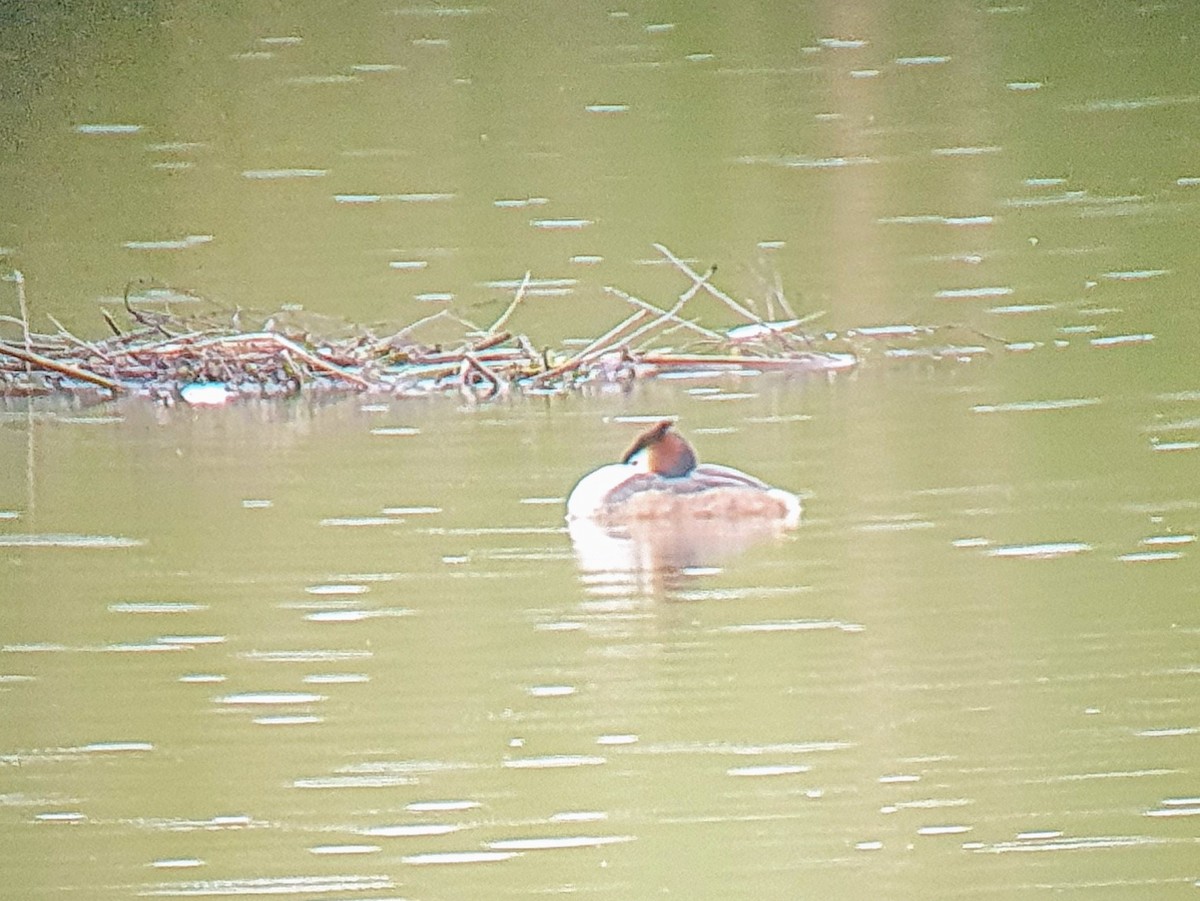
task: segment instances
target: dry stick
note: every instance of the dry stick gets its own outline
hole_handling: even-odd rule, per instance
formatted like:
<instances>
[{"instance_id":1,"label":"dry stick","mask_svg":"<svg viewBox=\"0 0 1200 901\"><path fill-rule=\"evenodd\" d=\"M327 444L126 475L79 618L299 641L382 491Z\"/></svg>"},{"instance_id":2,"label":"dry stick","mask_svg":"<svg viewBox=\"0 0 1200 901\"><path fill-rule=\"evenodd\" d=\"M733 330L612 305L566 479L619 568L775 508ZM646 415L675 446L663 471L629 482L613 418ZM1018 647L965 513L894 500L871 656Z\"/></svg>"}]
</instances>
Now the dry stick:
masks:
<instances>
[{"instance_id":1,"label":"dry stick","mask_svg":"<svg viewBox=\"0 0 1200 901\"><path fill-rule=\"evenodd\" d=\"M372 387L371 382L358 375L347 372L336 365L322 359L291 340L281 335L267 332L229 338L219 338L197 343L196 346L251 340L267 340L292 353L312 366L367 389Z\"/></svg>"},{"instance_id":2,"label":"dry stick","mask_svg":"<svg viewBox=\"0 0 1200 901\"><path fill-rule=\"evenodd\" d=\"M789 314L796 322L783 329L771 328L772 335L783 339L784 343L790 347L792 342L798 339L811 353L825 353L816 348L812 338L806 331L800 331L797 336L792 330L801 329L810 323L820 319L826 315L826 311L816 311L797 318L789 309Z\"/></svg>"},{"instance_id":3,"label":"dry stick","mask_svg":"<svg viewBox=\"0 0 1200 901\"><path fill-rule=\"evenodd\" d=\"M681 323L672 326L662 331L638 347L631 350L636 355L651 351L651 345L655 342L659 342L663 339L682 329L685 323Z\"/></svg>"},{"instance_id":4,"label":"dry stick","mask_svg":"<svg viewBox=\"0 0 1200 901\"><path fill-rule=\"evenodd\" d=\"M574 355L581 362L601 355L612 349L611 344L628 329L634 326L647 315L647 311L639 310L605 333L592 341L581 350Z\"/></svg>"},{"instance_id":5,"label":"dry stick","mask_svg":"<svg viewBox=\"0 0 1200 901\"><path fill-rule=\"evenodd\" d=\"M775 273L775 282L773 288L773 295L782 308L787 318L794 319L798 318L794 310L787 299L783 289L782 276L777 270Z\"/></svg>"},{"instance_id":6,"label":"dry stick","mask_svg":"<svg viewBox=\"0 0 1200 901\"><path fill-rule=\"evenodd\" d=\"M697 366L734 366L740 368L762 370L815 369L828 370L829 366L814 365L815 360L829 360L828 355L821 353L813 353L806 356L771 357L736 355L686 354L647 354L640 357L640 362L653 365L686 367ZM837 368L848 368L848 364Z\"/></svg>"},{"instance_id":7,"label":"dry stick","mask_svg":"<svg viewBox=\"0 0 1200 901\"><path fill-rule=\"evenodd\" d=\"M170 353L181 352L190 347L198 346L197 338L214 337L211 333L201 332L192 332L159 341L126 348L126 353Z\"/></svg>"},{"instance_id":8,"label":"dry stick","mask_svg":"<svg viewBox=\"0 0 1200 901\"><path fill-rule=\"evenodd\" d=\"M950 323L933 327L933 330L946 329L955 329L962 330L986 340L1003 345L1008 344L1007 340L990 334L977 329L971 326L960 323Z\"/></svg>"},{"instance_id":9,"label":"dry stick","mask_svg":"<svg viewBox=\"0 0 1200 901\"><path fill-rule=\"evenodd\" d=\"M33 354L29 324L28 311L24 287L24 276L20 270L13 270L13 278L15 282L18 302L21 318L25 350L29 354ZM27 375L32 375L32 367L30 361L25 359Z\"/></svg>"},{"instance_id":10,"label":"dry stick","mask_svg":"<svg viewBox=\"0 0 1200 901\"><path fill-rule=\"evenodd\" d=\"M537 351L528 337L523 334L517 334L517 343L521 351L525 356L530 365L536 365L537 362L543 360L544 356Z\"/></svg>"},{"instance_id":11,"label":"dry stick","mask_svg":"<svg viewBox=\"0 0 1200 901\"><path fill-rule=\"evenodd\" d=\"M639 310L624 320L608 332L589 343L586 347L561 364L543 372L530 379L530 384L539 385L576 368L593 357L608 351L608 344L647 315L647 310Z\"/></svg>"},{"instance_id":12,"label":"dry stick","mask_svg":"<svg viewBox=\"0 0 1200 901\"><path fill-rule=\"evenodd\" d=\"M132 305L130 299L130 292L134 282L131 281L126 284L123 298L125 308L132 318L140 324L147 327L158 331L169 338L172 337L171 333L159 322L135 310Z\"/></svg>"},{"instance_id":13,"label":"dry stick","mask_svg":"<svg viewBox=\"0 0 1200 901\"><path fill-rule=\"evenodd\" d=\"M470 344L470 350L473 352L483 351L497 346L507 341L513 336L508 331L503 331L495 334L487 333L482 338Z\"/></svg>"},{"instance_id":14,"label":"dry stick","mask_svg":"<svg viewBox=\"0 0 1200 901\"><path fill-rule=\"evenodd\" d=\"M752 270L755 277L764 293L767 311L766 315L770 321L785 317L791 319L797 318L796 314L785 296L782 277L779 271L773 267L768 267L765 258L760 254L758 261L759 265ZM783 312L782 316L776 313L776 303L780 306Z\"/></svg>"},{"instance_id":15,"label":"dry stick","mask_svg":"<svg viewBox=\"0 0 1200 901\"><path fill-rule=\"evenodd\" d=\"M116 337L123 337L124 334L111 315L108 311L102 308L100 313Z\"/></svg>"},{"instance_id":16,"label":"dry stick","mask_svg":"<svg viewBox=\"0 0 1200 901\"><path fill-rule=\"evenodd\" d=\"M80 339L64 327L60 321L50 314L46 314L47 318L55 325L58 330L60 335L77 346L90 351L103 359L111 362L111 356L106 353L94 344Z\"/></svg>"},{"instance_id":17,"label":"dry stick","mask_svg":"<svg viewBox=\"0 0 1200 901\"><path fill-rule=\"evenodd\" d=\"M23 361L29 364L101 386L118 393L125 390L124 386L113 380L72 365L56 361L39 354L10 345L4 342L0 342L0 353Z\"/></svg>"},{"instance_id":18,"label":"dry stick","mask_svg":"<svg viewBox=\"0 0 1200 901\"><path fill-rule=\"evenodd\" d=\"M756 314L710 283L700 277L684 262L663 245L658 243L651 245L662 254L677 268L695 282L703 282L702 286L709 294L725 303L728 307L751 322L763 325L763 320Z\"/></svg>"},{"instance_id":19,"label":"dry stick","mask_svg":"<svg viewBox=\"0 0 1200 901\"><path fill-rule=\"evenodd\" d=\"M487 395L488 400L493 397L503 388L503 381L470 353L464 353L462 366L459 373L461 382L464 388L469 387L467 381L467 372L474 371L490 384L491 388Z\"/></svg>"},{"instance_id":20,"label":"dry stick","mask_svg":"<svg viewBox=\"0 0 1200 901\"><path fill-rule=\"evenodd\" d=\"M422 326L442 318L450 319L472 332L483 332L477 325L451 312L447 309L443 309L418 320L403 328L388 338L382 339L376 346L385 346L396 340L407 336Z\"/></svg>"},{"instance_id":21,"label":"dry stick","mask_svg":"<svg viewBox=\"0 0 1200 901\"><path fill-rule=\"evenodd\" d=\"M382 343L387 344L394 340L408 335L421 326L426 324L448 316L450 311L443 309L424 317L414 322L400 330L388 338L382 339Z\"/></svg>"},{"instance_id":22,"label":"dry stick","mask_svg":"<svg viewBox=\"0 0 1200 901\"><path fill-rule=\"evenodd\" d=\"M418 365L445 363L457 363L461 360L464 353L475 353L478 359L493 362L504 362L517 361L523 359L523 352L513 348L501 348L481 351L476 348L468 348L462 350L439 352L434 352L414 355L413 362Z\"/></svg>"},{"instance_id":23,"label":"dry stick","mask_svg":"<svg viewBox=\"0 0 1200 901\"><path fill-rule=\"evenodd\" d=\"M241 335L216 337L183 345L168 343L150 349L153 353L167 354L230 344L239 344L270 343L294 355L316 369L322 370L365 388L372 388L372 383L358 375L348 372L310 352L292 340L273 332L260 332Z\"/></svg>"},{"instance_id":24,"label":"dry stick","mask_svg":"<svg viewBox=\"0 0 1200 901\"><path fill-rule=\"evenodd\" d=\"M288 351L285 349L280 352L280 366L283 370L285 374L294 379L298 387L302 388L305 382L305 373L301 368L296 366L294 361Z\"/></svg>"},{"instance_id":25,"label":"dry stick","mask_svg":"<svg viewBox=\"0 0 1200 901\"><path fill-rule=\"evenodd\" d=\"M490 335L499 332L504 325L514 312L521 301L531 281L531 271L527 270L517 290L513 300L497 320L490 326L485 334Z\"/></svg>"},{"instance_id":26,"label":"dry stick","mask_svg":"<svg viewBox=\"0 0 1200 901\"><path fill-rule=\"evenodd\" d=\"M692 286L680 296L677 302L670 310L665 312L653 321L637 329L625 339L626 343L632 345L633 341L656 329L669 319L678 319L678 315L682 309L701 289L704 283L715 274L716 266L710 268L701 281L694 282Z\"/></svg>"},{"instance_id":27,"label":"dry stick","mask_svg":"<svg viewBox=\"0 0 1200 901\"><path fill-rule=\"evenodd\" d=\"M19 317L15 317L6 315L0 315L0 322L5 322L20 326L24 326L24 320Z\"/></svg>"},{"instance_id":28,"label":"dry stick","mask_svg":"<svg viewBox=\"0 0 1200 901\"><path fill-rule=\"evenodd\" d=\"M740 304L731 297L706 280L702 287L711 295L720 300L736 312L753 322L768 329L772 335L783 339L785 344L796 338L784 329L775 328L772 323L766 322L752 311ZM666 256L669 261L695 282L700 280L693 270L662 244L652 245ZM792 327L798 327L825 314L821 312L808 315ZM820 352L812 348L813 341L802 332L799 338L814 354ZM790 309L780 294L780 299L790 313ZM791 318L797 318L792 314Z\"/></svg>"},{"instance_id":29,"label":"dry stick","mask_svg":"<svg viewBox=\"0 0 1200 901\"><path fill-rule=\"evenodd\" d=\"M725 336L692 322L680 318L662 309L612 286L605 286L604 291L657 316L670 320L684 327L697 332L712 340L719 341L725 341Z\"/></svg>"},{"instance_id":30,"label":"dry stick","mask_svg":"<svg viewBox=\"0 0 1200 901\"><path fill-rule=\"evenodd\" d=\"M26 476L27 490L26 515L30 517L35 513L37 497L37 471L36 436L37 430L34 415L34 404L26 404L26 433L27 437L26 456Z\"/></svg>"}]
</instances>

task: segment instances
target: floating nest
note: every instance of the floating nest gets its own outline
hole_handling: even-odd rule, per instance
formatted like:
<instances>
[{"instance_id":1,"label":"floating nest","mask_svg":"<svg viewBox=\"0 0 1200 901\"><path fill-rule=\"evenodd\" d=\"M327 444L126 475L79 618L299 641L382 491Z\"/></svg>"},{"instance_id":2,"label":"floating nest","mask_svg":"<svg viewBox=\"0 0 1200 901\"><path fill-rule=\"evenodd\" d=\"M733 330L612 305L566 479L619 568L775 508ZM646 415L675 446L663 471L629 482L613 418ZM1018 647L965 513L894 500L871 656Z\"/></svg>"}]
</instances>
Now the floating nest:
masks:
<instances>
[{"instance_id":1,"label":"floating nest","mask_svg":"<svg viewBox=\"0 0 1200 901\"><path fill-rule=\"evenodd\" d=\"M164 403L221 404L240 398L280 398L306 393L356 392L400 396L421 396L455 390L475 399L489 399L511 393L562 393L597 384L627 384L669 373L730 372L834 372L855 367L860 356L843 339L837 344L804 333L805 322L778 299L787 318L762 317L711 283L715 270L700 274L662 245L654 245L692 283L670 308L659 307L612 286L603 290L633 308L633 312L602 335L566 349L538 349L528 336L508 330L507 323L525 297L531 281L528 272L504 312L488 327L478 327L445 309L396 330L324 329L294 309L253 320L245 311L195 310L195 304L125 297L124 311L101 310L112 336L94 342L76 337L51 318L56 334L32 332L20 272L14 274L22 316L0 318L0 397L56 396L95 402L123 395L144 396ZM719 301L745 322L718 332L685 315L689 302L702 292ZM453 326L454 337L436 343L421 339L439 322Z\"/></svg>"}]
</instances>

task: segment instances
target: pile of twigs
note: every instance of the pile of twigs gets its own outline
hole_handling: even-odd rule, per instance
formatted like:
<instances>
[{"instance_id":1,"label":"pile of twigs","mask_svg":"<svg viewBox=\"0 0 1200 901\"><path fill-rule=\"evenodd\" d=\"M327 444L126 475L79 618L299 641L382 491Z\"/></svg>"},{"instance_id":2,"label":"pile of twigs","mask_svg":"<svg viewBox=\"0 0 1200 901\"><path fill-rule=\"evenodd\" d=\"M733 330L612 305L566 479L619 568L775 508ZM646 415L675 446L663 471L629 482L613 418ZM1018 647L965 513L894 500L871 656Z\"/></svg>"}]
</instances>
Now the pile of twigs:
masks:
<instances>
[{"instance_id":1,"label":"pile of twigs","mask_svg":"<svg viewBox=\"0 0 1200 901\"><path fill-rule=\"evenodd\" d=\"M692 284L668 310L612 287L604 291L632 306L635 311L607 332L570 353L538 350L526 335L510 332L506 326L531 285L528 272L504 312L489 326L481 329L444 309L385 336L366 329L343 337L317 336L280 313L245 331L244 312L180 316L166 303L153 310L124 298L129 324L123 328L108 310L102 313L114 335L98 342L79 339L51 317L57 334L34 334L30 329L22 275L14 274L22 317L0 317L0 321L20 328L19 338L0 340L0 396L57 395L101 399L131 393L167 402L220 403L239 397L282 397L310 391L351 391L411 395L458 389L473 398L488 399L507 393L560 393L594 383L619 383L679 371L835 371L855 365L855 355L821 350L800 329L805 321L794 317L769 322L710 283L715 270L700 275L663 245L654 245L664 258L688 277ZM687 304L702 291L720 301L746 323L725 331L712 330L682 315ZM424 344L417 337L437 319L454 323L462 332L452 343ZM663 344L665 338L680 331L688 334L682 350Z\"/></svg>"}]
</instances>

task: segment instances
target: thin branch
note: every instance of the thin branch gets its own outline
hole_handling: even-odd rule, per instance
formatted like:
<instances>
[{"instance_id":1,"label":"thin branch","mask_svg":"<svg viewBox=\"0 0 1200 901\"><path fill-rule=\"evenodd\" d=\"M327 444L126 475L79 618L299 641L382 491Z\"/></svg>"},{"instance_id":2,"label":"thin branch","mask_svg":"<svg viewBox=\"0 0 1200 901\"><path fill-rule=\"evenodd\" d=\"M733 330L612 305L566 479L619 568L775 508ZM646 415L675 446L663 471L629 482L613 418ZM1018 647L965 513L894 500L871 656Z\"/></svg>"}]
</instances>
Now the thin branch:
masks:
<instances>
[{"instance_id":1,"label":"thin branch","mask_svg":"<svg viewBox=\"0 0 1200 901\"><path fill-rule=\"evenodd\" d=\"M159 331L167 337L172 337L171 333L153 318L137 311L133 307L130 299L130 295L134 282L132 281L126 283L124 291L123 300L125 308L132 318L133 318L140 324L149 328Z\"/></svg>"},{"instance_id":2,"label":"thin branch","mask_svg":"<svg viewBox=\"0 0 1200 901\"><path fill-rule=\"evenodd\" d=\"M702 283L702 287L712 296L723 302L732 310L751 322L760 324L764 321L756 314L744 306L700 276L686 263L680 259L664 245L656 243L652 245L662 254L677 268L696 283Z\"/></svg>"},{"instance_id":3,"label":"thin branch","mask_svg":"<svg viewBox=\"0 0 1200 901\"><path fill-rule=\"evenodd\" d=\"M20 270L13 270L13 278L15 282L19 308L21 316L22 328L25 349L28 354L33 354L29 322L28 310L25 292L25 282L23 274ZM32 365L30 359L25 359L27 375L32 373Z\"/></svg>"},{"instance_id":4,"label":"thin branch","mask_svg":"<svg viewBox=\"0 0 1200 901\"><path fill-rule=\"evenodd\" d=\"M389 344L397 339L406 337L412 333L417 329L424 325L449 316L449 310L443 309L417 320L409 325L398 331L388 338L382 339L381 344Z\"/></svg>"},{"instance_id":5,"label":"thin branch","mask_svg":"<svg viewBox=\"0 0 1200 901\"><path fill-rule=\"evenodd\" d=\"M543 360L543 355L539 353L527 336L520 333L517 337L517 342L520 349L530 363L541 360Z\"/></svg>"},{"instance_id":6,"label":"thin branch","mask_svg":"<svg viewBox=\"0 0 1200 901\"><path fill-rule=\"evenodd\" d=\"M674 322L684 327L692 330L714 341L724 341L724 336L719 333L689 321L680 318L676 315L612 286L605 286L604 290L608 293L621 299L643 310Z\"/></svg>"},{"instance_id":7,"label":"thin branch","mask_svg":"<svg viewBox=\"0 0 1200 901\"><path fill-rule=\"evenodd\" d=\"M703 277L701 281L694 282L691 287L680 296L676 304L668 311L664 312L653 321L642 326L629 335L626 340L630 345L637 339L657 329L665 322L669 320L680 322L678 315L682 309L703 287L706 282L717 271L714 265Z\"/></svg>"},{"instance_id":8,"label":"thin branch","mask_svg":"<svg viewBox=\"0 0 1200 901\"><path fill-rule=\"evenodd\" d=\"M100 313L116 337L123 337L124 333L117 324L110 313L106 310L102 308Z\"/></svg>"},{"instance_id":9,"label":"thin branch","mask_svg":"<svg viewBox=\"0 0 1200 901\"><path fill-rule=\"evenodd\" d=\"M581 350L564 362L535 376L529 380L529 384L541 384L575 369L585 362L608 351L611 342L647 315L647 310L639 310L601 336L591 342Z\"/></svg>"},{"instance_id":10,"label":"thin branch","mask_svg":"<svg viewBox=\"0 0 1200 901\"><path fill-rule=\"evenodd\" d=\"M775 276L772 295L782 308L785 316L790 319L798 318L790 303L787 299L783 286L782 275L776 270L774 274Z\"/></svg>"},{"instance_id":11,"label":"thin branch","mask_svg":"<svg viewBox=\"0 0 1200 901\"><path fill-rule=\"evenodd\" d=\"M515 297L498 319L494 321L485 334L490 335L499 332L511 316L522 300L529 285L531 280L531 271L527 270L516 292Z\"/></svg>"},{"instance_id":12,"label":"thin branch","mask_svg":"<svg viewBox=\"0 0 1200 901\"><path fill-rule=\"evenodd\" d=\"M483 351L504 343L512 338L511 333L504 331L494 334L487 334L470 344L470 350L473 352Z\"/></svg>"},{"instance_id":13,"label":"thin branch","mask_svg":"<svg viewBox=\"0 0 1200 901\"><path fill-rule=\"evenodd\" d=\"M490 369L468 352L463 357L463 362L459 372L460 379L464 388L469 387L467 376L469 372L474 372L484 379L490 386L490 390L485 399L490 399L500 392L504 386L504 382Z\"/></svg>"},{"instance_id":14,"label":"thin branch","mask_svg":"<svg viewBox=\"0 0 1200 901\"><path fill-rule=\"evenodd\" d=\"M261 332L241 335L215 337L193 342L168 342L153 349L154 353L166 355L179 353L189 350L197 350L209 347L237 344L257 344L264 343L273 344L307 363L312 367L326 372L364 388L372 388L372 383L356 374L348 372L309 351L285 336L272 332Z\"/></svg>"},{"instance_id":15,"label":"thin branch","mask_svg":"<svg viewBox=\"0 0 1200 901\"><path fill-rule=\"evenodd\" d=\"M106 353L94 344L80 339L64 327L61 322L47 312L46 316L58 330L60 335L77 346L85 349L110 362L112 357Z\"/></svg>"},{"instance_id":16,"label":"thin branch","mask_svg":"<svg viewBox=\"0 0 1200 901\"><path fill-rule=\"evenodd\" d=\"M950 323L934 327L936 329L961 330L974 335L985 340L1004 345L1008 343L1007 340L985 332L971 326L960 323Z\"/></svg>"},{"instance_id":17,"label":"thin branch","mask_svg":"<svg viewBox=\"0 0 1200 901\"><path fill-rule=\"evenodd\" d=\"M120 393L125 390L124 386L113 380L73 365L57 361L31 351L0 342L0 354L7 355L44 369L60 373L82 381L86 381L109 389L116 393Z\"/></svg>"},{"instance_id":18,"label":"thin branch","mask_svg":"<svg viewBox=\"0 0 1200 901\"><path fill-rule=\"evenodd\" d=\"M707 366L732 367L765 371L801 371L814 370L827 371L850 368L858 362L851 355L843 355L845 359L839 359L838 355L817 352L783 357L772 357L741 355L689 354L644 354L639 359L640 363L669 368L686 368Z\"/></svg>"}]
</instances>

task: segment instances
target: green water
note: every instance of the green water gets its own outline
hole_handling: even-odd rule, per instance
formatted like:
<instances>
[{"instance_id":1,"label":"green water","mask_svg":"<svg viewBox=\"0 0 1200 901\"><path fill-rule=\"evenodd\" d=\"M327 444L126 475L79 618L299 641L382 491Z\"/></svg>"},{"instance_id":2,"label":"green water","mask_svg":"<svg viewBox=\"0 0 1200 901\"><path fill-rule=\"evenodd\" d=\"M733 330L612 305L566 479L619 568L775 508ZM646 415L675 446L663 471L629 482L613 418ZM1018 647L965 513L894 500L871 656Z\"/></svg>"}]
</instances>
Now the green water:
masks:
<instances>
[{"instance_id":1,"label":"green water","mask_svg":"<svg viewBox=\"0 0 1200 901\"><path fill-rule=\"evenodd\" d=\"M530 4L470 8L301 4L251 8L148 3L96 5L88 15L14 10L0 23L0 266L25 272L34 327L100 335L128 280L140 276L229 305L268 310L285 303L358 322L407 321L444 306L485 324L501 312L526 269L540 282L512 324L539 344L598 333L628 314L605 284L669 305L687 285L651 247L661 241L763 311L774 287L831 333L881 325L943 326L922 339L856 336L862 366L837 378L718 377L553 398L298 401L197 410L134 400L82 410L7 402L0 426L0 897L492 898L575 893L607 898L849 898L1192 897L1197 890L1197 428L1195 227L1200 219L1195 16L1187 4L1079 9L972 3L666 7ZM596 547L572 544L561 504L576 479L622 452L643 416L676 415L704 459L736 465L805 497L805 519L795 533L668 571L594 570ZM696 305L712 326L735 324L724 307ZM935 361L913 349L977 346ZM2 283L0 313L16 316L15 291Z\"/></svg>"}]
</instances>

